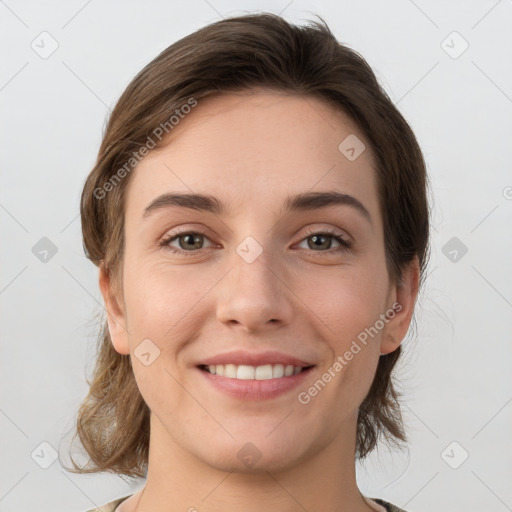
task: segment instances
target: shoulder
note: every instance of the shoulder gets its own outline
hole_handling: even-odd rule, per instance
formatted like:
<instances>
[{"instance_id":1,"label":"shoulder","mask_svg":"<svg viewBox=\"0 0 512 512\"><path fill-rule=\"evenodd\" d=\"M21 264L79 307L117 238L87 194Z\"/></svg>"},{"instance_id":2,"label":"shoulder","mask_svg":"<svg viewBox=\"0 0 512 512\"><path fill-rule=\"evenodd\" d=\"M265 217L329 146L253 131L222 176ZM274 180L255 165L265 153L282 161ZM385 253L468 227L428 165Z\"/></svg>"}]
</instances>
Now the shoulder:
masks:
<instances>
[{"instance_id":1,"label":"shoulder","mask_svg":"<svg viewBox=\"0 0 512 512\"><path fill-rule=\"evenodd\" d=\"M117 508L119 504L127 499L133 495L129 495L121 498L119 498L101 506L101 507L91 509L85 512L114 512L116 508Z\"/></svg>"},{"instance_id":2,"label":"shoulder","mask_svg":"<svg viewBox=\"0 0 512 512\"><path fill-rule=\"evenodd\" d=\"M381 505L389 512L406 512L406 511L388 502L381 499L376 498L372 498L372 500Z\"/></svg>"}]
</instances>

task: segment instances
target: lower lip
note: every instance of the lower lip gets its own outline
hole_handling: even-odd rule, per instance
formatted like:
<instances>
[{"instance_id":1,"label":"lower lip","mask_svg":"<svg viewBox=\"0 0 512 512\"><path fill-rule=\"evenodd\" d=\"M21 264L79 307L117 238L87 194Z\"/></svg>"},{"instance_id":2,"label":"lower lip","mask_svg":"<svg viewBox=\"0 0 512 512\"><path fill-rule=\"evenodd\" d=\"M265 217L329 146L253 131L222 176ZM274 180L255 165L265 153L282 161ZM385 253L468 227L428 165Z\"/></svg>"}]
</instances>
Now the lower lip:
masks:
<instances>
[{"instance_id":1,"label":"lower lip","mask_svg":"<svg viewBox=\"0 0 512 512\"><path fill-rule=\"evenodd\" d=\"M237 399L256 401L272 399L298 388L308 377L314 367L310 367L298 374L286 377L263 380L248 379L248 380L223 377L198 368L197 369L207 380L213 387Z\"/></svg>"}]
</instances>

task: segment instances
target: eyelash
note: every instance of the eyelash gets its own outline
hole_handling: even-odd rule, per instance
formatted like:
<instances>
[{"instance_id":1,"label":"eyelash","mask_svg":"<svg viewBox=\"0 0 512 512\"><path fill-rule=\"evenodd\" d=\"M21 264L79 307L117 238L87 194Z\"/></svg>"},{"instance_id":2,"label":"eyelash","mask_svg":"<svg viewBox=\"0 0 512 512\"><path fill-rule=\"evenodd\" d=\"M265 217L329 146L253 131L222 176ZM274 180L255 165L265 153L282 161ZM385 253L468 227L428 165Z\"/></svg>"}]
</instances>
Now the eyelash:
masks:
<instances>
[{"instance_id":1,"label":"eyelash","mask_svg":"<svg viewBox=\"0 0 512 512\"><path fill-rule=\"evenodd\" d=\"M334 254L340 252L345 252L352 248L352 243L332 229L328 228L322 231L311 230L307 232L301 242L315 235L325 235L330 236L341 245L333 250L321 251L312 251L314 256L325 256L325 254ZM184 235L199 235L208 238L205 234L200 232L187 230L179 230L167 236L159 242L158 246L177 254L181 254L187 256L196 256L202 249L187 251L169 246L169 243L179 238Z\"/></svg>"}]
</instances>

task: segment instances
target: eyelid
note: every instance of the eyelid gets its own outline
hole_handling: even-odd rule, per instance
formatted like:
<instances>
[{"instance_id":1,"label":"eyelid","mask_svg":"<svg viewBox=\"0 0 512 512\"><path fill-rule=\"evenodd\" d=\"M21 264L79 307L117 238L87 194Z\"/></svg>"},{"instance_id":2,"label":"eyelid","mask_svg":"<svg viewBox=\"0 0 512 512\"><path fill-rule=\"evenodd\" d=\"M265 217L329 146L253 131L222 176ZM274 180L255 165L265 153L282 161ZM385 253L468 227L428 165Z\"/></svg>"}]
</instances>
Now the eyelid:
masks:
<instances>
[{"instance_id":1,"label":"eyelid","mask_svg":"<svg viewBox=\"0 0 512 512\"><path fill-rule=\"evenodd\" d=\"M311 227L311 226L306 229L306 232L302 236L301 242L305 238L317 234L328 234L333 236L337 236L344 239L348 243L353 243L352 238L348 235L346 231L339 228L333 226L327 227Z\"/></svg>"}]
</instances>

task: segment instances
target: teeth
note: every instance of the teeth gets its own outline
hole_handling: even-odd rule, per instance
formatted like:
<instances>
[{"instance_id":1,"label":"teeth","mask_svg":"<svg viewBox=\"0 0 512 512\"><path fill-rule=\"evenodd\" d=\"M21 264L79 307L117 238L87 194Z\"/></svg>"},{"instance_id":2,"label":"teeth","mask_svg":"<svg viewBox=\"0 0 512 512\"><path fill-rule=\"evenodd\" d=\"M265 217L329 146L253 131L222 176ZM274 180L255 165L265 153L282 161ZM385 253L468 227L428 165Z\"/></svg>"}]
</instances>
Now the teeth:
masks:
<instances>
[{"instance_id":1,"label":"teeth","mask_svg":"<svg viewBox=\"0 0 512 512\"><path fill-rule=\"evenodd\" d=\"M284 376L284 366L281 364L277 364L272 367L272 365L267 365L269 366L272 378L280 378Z\"/></svg>"},{"instance_id":2,"label":"teeth","mask_svg":"<svg viewBox=\"0 0 512 512\"><path fill-rule=\"evenodd\" d=\"M230 366L234 366L235 368L235 374L233 377L238 379L247 380L251 380L255 378L255 368L251 366L241 365L237 367L234 365L228 365ZM230 374L225 376L230 377Z\"/></svg>"},{"instance_id":3,"label":"teeth","mask_svg":"<svg viewBox=\"0 0 512 512\"><path fill-rule=\"evenodd\" d=\"M228 378L236 378L237 376L237 369L236 365L232 364L226 364L224 368L224 376Z\"/></svg>"},{"instance_id":4,"label":"teeth","mask_svg":"<svg viewBox=\"0 0 512 512\"><path fill-rule=\"evenodd\" d=\"M266 380L291 376L299 373L304 369L301 367L295 367L292 365L287 365L277 364L273 365L269 364L255 367L256 366L242 365L227 364L225 365L214 365L206 366L206 370L215 375L223 376L229 378L234 378L244 380Z\"/></svg>"}]
</instances>

